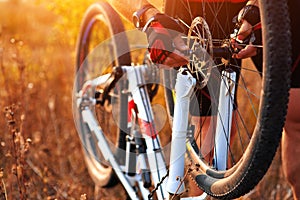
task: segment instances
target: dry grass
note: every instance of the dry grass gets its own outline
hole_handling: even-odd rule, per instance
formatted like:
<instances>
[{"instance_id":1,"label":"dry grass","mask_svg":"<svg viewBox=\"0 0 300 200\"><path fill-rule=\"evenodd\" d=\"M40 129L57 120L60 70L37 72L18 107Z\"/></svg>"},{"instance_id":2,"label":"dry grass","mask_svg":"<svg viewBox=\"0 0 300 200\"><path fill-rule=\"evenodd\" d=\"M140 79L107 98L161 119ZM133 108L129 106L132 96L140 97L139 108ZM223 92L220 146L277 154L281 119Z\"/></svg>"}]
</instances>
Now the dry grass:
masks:
<instances>
[{"instance_id":1,"label":"dry grass","mask_svg":"<svg viewBox=\"0 0 300 200\"><path fill-rule=\"evenodd\" d=\"M36 5L32 3L20 4L0 3L0 58L1 75L0 73L1 90L0 94L1 100L0 104L2 112L0 141L1 145L0 155L1 180L1 199L80 199L82 194L87 194L87 198L93 196L93 184L83 163L80 145L73 123L71 105L72 101L71 96L73 80L73 56L74 46L59 39L65 36L57 26L59 17L42 5Z\"/></svg>"},{"instance_id":2,"label":"dry grass","mask_svg":"<svg viewBox=\"0 0 300 200\"><path fill-rule=\"evenodd\" d=\"M0 106L2 113L0 120L0 200L13 199L124 199L124 191L120 185L110 189L95 189L83 161L80 143L74 126L71 107L72 101L71 97L74 71L74 46L81 16L89 2L67 0L60 4L60 1L53 1L48 4L41 2L37 4L30 1L26 3L0 3L0 99ZM241 199L291 199L290 191L284 180L280 166L280 155L278 154L267 176L255 190ZM73 17L68 20L68 15ZM61 15L64 11L67 15Z\"/></svg>"}]
</instances>

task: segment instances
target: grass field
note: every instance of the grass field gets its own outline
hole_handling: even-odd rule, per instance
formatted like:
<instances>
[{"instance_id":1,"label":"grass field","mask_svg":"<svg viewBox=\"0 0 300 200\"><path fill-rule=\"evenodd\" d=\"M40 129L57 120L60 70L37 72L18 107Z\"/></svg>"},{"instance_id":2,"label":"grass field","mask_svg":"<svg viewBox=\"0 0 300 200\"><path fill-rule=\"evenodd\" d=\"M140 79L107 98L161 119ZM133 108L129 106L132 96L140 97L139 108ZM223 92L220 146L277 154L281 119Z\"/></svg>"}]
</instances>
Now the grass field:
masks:
<instances>
[{"instance_id":1,"label":"grass field","mask_svg":"<svg viewBox=\"0 0 300 200\"><path fill-rule=\"evenodd\" d=\"M124 199L125 193L120 185L109 189L95 188L93 183L89 176L83 160L80 143L75 128L72 115L72 91L74 68L74 54L76 37L83 12L92 1L75 1L69 0L61 1L57 0L47 1L38 0L34 1L29 0L23 3L16 1L0 2L0 106L2 113L0 121L0 200L29 199L119 199ZM292 200L291 192L283 177L281 169L280 154L278 154L267 175L259 185L249 194L239 199L257 199Z\"/></svg>"}]
</instances>

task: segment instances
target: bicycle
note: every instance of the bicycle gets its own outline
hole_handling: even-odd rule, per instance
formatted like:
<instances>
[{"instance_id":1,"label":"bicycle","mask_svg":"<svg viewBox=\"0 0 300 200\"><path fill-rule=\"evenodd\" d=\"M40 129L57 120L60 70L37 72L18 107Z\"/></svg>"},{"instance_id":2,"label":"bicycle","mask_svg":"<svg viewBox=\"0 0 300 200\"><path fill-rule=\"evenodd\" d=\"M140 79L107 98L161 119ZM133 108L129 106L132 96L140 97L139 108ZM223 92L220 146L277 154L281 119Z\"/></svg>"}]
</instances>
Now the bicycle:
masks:
<instances>
[{"instance_id":1,"label":"bicycle","mask_svg":"<svg viewBox=\"0 0 300 200\"><path fill-rule=\"evenodd\" d=\"M262 88L260 94L254 94L246 86L243 74L237 79L235 69L240 67L223 59L221 67L213 62L215 58L229 58L232 53L229 47L222 45L230 40L215 41L211 38L210 29L212 25L208 26L203 18L197 17L193 21L186 38L191 47L191 62L189 66L173 71L164 71L162 76L169 123L173 126L170 165L166 161L165 153L155 127L155 123L151 103L158 91L158 82L153 81L159 74L158 70L146 57L143 65L132 66L130 54L132 50L129 45L123 24L119 16L107 2L95 3L87 10L82 23L77 45L76 72L73 109L76 126L83 146L85 162L96 185L108 187L121 182L131 199L148 199L156 195L156 199L167 199L166 186L175 193L184 191L183 182L188 173L205 193L203 197L207 194L216 198L229 199L236 198L248 192L257 185L270 166L280 140L288 101L290 59L289 54L290 45L289 25L286 21L287 11L286 1L260 1L262 17L264 53L264 70L262 76ZM212 132L203 133L190 124L189 110L190 100L196 90L210 85L209 81L216 68L218 76L214 80L220 80L217 85L217 94L213 95L215 85L209 90L212 99L219 102L210 108L210 112L215 114L211 120ZM236 97L240 93L243 88L256 117L255 127L248 125L246 120L240 119L244 114L240 105L236 108ZM202 146L208 144L201 140L208 135L211 145L205 154ZM260 105L254 105L253 98L259 98ZM278 45L276 41L286 41L284 46ZM243 67L248 72L256 71ZM203 123L207 117L200 117ZM186 163L186 174L184 170L184 163ZM237 149L237 142L242 142ZM275 12L280 8L281 13ZM246 130L240 131L241 126ZM177 76L176 82L173 74ZM235 132L235 136L230 135Z\"/></svg>"}]
</instances>

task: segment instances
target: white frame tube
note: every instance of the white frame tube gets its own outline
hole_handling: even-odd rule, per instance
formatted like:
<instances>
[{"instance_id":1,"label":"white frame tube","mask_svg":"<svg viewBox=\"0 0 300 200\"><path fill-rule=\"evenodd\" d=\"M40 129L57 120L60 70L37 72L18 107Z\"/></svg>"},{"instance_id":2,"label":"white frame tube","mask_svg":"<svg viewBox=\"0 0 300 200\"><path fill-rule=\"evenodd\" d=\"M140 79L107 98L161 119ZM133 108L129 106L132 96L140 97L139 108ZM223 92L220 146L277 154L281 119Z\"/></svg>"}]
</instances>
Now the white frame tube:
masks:
<instances>
[{"instance_id":1,"label":"white frame tube","mask_svg":"<svg viewBox=\"0 0 300 200\"><path fill-rule=\"evenodd\" d=\"M149 97L147 91L143 74L147 70L147 66L141 65L143 66L127 67L123 67L126 71L127 79L131 81L129 81L129 92L131 92L133 100L137 106L138 112L138 116L139 120L146 124L148 130L150 129L152 133L156 134L155 138L151 137L148 135L142 132L144 138L147 146L147 153L148 161L151 172L151 177L155 187L160 182L161 178L167 174L167 169L163 154L161 150L160 141L159 137L156 132L154 124L154 117ZM163 200L167 197L167 193L165 189L167 183L163 182L157 191L157 196L159 200Z\"/></svg>"}]
</instances>

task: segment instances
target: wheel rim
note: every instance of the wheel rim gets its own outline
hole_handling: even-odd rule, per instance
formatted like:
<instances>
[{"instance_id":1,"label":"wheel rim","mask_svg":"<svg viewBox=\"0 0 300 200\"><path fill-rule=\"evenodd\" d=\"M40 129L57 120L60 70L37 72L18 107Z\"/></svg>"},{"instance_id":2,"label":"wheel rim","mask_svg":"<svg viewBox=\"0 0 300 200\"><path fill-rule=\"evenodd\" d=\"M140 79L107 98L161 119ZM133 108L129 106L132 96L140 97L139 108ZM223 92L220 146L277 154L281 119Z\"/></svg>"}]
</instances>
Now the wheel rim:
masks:
<instances>
[{"instance_id":1,"label":"wheel rim","mask_svg":"<svg viewBox=\"0 0 300 200\"><path fill-rule=\"evenodd\" d=\"M97 185L102 186L110 186L116 183L111 166L104 158L99 148L96 135L88 129L81 116L81 109L76 106L76 96L86 82L102 75L109 74L113 71L113 67L123 63L127 64L130 63L130 58L129 47L122 23L118 16L107 3L98 3L91 6L86 13L82 26L82 31L77 46L77 71L75 83L73 110L75 111L74 116L78 132L81 139L88 168L92 177ZM111 151L117 155L119 148L122 148L120 141L120 130L118 122L117 115L113 115L112 106L119 107L119 96L120 92L117 84L116 89L110 92L108 101L103 105L94 105L93 101L89 101L85 104L94 114L95 118L98 122L107 141ZM89 89L86 94L88 98L95 99L97 95L101 93L104 85L100 85L95 88ZM118 24L118 26L112 26L111 22ZM115 156L120 162L120 156Z\"/></svg>"}]
</instances>

